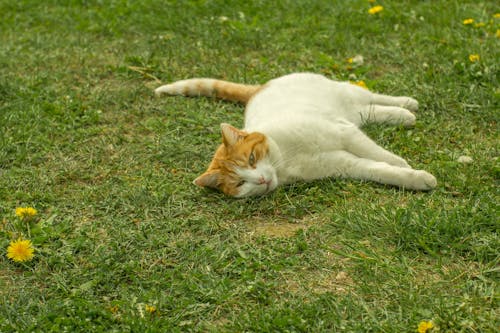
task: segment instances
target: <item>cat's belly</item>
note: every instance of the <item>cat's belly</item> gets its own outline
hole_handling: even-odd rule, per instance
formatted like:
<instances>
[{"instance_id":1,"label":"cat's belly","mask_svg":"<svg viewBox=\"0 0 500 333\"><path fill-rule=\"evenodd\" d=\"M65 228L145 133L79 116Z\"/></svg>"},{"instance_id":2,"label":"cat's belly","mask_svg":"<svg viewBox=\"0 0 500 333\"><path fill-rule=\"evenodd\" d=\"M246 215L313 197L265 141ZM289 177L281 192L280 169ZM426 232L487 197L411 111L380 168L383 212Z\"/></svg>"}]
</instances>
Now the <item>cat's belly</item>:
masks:
<instances>
[{"instance_id":1,"label":"cat's belly","mask_svg":"<svg viewBox=\"0 0 500 333\"><path fill-rule=\"evenodd\" d=\"M294 120L298 122L313 119L321 122L326 121L335 121L339 119L344 119L359 125L360 114L365 106L369 105L371 93L366 90L345 82L338 82L330 80L320 75L300 73L302 74L294 74L270 81L268 85L250 100L245 111L245 127L252 128L271 122L277 125L288 120Z\"/></svg>"}]
</instances>

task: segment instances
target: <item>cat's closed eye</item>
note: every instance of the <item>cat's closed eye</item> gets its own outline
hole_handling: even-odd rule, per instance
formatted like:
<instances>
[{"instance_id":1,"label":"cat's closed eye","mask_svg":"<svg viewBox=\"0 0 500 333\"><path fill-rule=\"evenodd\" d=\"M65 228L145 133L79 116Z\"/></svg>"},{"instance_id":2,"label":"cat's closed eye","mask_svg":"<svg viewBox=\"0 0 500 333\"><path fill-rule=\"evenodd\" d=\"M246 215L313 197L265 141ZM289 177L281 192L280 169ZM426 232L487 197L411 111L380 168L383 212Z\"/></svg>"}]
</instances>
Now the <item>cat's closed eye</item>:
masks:
<instances>
[{"instance_id":1,"label":"cat's closed eye","mask_svg":"<svg viewBox=\"0 0 500 333\"><path fill-rule=\"evenodd\" d=\"M237 187L239 187L245 184L247 182L244 180L240 180L237 185Z\"/></svg>"}]
</instances>

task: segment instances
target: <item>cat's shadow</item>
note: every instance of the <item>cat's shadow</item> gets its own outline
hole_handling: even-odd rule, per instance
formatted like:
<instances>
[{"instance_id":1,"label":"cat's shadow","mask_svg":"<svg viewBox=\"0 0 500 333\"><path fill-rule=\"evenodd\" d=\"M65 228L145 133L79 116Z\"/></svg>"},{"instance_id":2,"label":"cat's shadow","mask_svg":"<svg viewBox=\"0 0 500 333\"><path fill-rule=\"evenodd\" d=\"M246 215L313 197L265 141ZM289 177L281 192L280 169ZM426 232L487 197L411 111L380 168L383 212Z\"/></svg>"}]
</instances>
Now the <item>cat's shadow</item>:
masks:
<instances>
[{"instance_id":1,"label":"cat's shadow","mask_svg":"<svg viewBox=\"0 0 500 333\"><path fill-rule=\"evenodd\" d=\"M206 206L210 208L211 213L224 214L225 218L237 220L246 219L253 217L285 220L293 223L304 218L304 216L317 214L326 210L344 201L346 192L348 191L349 183L343 180L326 179L303 183L296 183L279 187L274 191L262 196L239 198L230 197L216 190L205 188L195 189L191 200L198 202L200 207Z\"/></svg>"}]
</instances>

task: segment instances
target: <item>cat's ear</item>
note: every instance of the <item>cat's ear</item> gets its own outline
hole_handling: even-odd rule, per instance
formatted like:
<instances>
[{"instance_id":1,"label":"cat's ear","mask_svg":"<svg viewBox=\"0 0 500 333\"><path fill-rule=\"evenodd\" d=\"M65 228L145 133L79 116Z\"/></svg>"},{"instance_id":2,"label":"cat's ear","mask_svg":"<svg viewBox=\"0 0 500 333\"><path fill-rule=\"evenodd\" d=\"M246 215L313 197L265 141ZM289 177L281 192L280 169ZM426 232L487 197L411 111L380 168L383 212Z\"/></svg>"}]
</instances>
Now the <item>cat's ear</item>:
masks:
<instances>
[{"instance_id":1,"label":"cat's ear","mask_svg":"<svg viewBox=\"0 0 500 333\"><path fill-rule=\"evenodd\" d=\"M218 185L219 173L218 171L208 171L197 177L192 183L198 186L203 187L217 188Z\"/></svg>"},{"instance_id":2,"label":"cat's ear","mask_svg":"<svg viewBox=\"0 0 500 333\"><path fill-rule=\"evenodd\" d=\"M224 145L227 147L233 146L235 144L241 139L244 137L244 132L241 131L233 126L226 123L221 123L221 128L223 140Z\"/></svg>"}]
</instances>

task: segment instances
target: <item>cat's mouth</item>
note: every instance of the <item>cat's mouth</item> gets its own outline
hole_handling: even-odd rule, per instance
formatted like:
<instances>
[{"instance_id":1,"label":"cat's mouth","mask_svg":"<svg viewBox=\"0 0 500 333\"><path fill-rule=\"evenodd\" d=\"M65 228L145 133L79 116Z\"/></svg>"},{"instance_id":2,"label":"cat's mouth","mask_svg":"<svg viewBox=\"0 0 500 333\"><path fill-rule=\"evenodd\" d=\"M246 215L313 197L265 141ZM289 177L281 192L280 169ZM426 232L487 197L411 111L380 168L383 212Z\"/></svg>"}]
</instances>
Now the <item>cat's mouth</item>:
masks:
<instances>
[{"instance_id":1,"label":"cat's mouth","mask_svg":"<svg viewBox=\"0 0 500 333\"><path fill-rule=\"evenodd\" d=\"M264 194L266 194L275 190L277 186L277 182L273 179L271 179L265 183L266 188Z\"/></svg>"},{"instance_id":2,"label":"cat's mouth","mask_svg":"<svg viewBox=\"0 0 500 333\"><path fill-rule=\"evenodd\" d=\"M263 191L263 194L267 194L271 191L270 189L270 185L269 183L264 185L266 186L264 193Z\"/></svg>"},{"instance_id":3,"label":"cat's mouth","mask_svg":"<svg viewBox=\"0 0 500 333\"><path fill-rule=\"evenodd\" d=\"M266 186L266 190L267 190L271 187L272 181L272 179L267 180L262 177L261 178L259 181L260 186L261 185L265 185Z\"/></svg>"}]
</instances>

